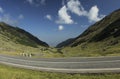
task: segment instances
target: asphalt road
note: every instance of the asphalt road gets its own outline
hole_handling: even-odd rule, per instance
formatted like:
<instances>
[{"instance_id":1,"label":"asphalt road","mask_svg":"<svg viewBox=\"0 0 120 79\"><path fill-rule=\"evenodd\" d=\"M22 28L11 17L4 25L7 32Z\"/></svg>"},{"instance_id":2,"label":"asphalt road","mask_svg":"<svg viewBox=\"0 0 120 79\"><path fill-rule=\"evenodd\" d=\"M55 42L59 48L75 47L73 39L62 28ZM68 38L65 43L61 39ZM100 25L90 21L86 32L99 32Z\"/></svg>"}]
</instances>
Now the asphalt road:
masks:
<instances>
[{"instance_id":1,"label":"asphalt road","mask_svg":"<svg viewBox=\"0 0 120 79\"><path fill-rule=\"evenodd\" d=\"M0 63L3 64L4 64L17 67L29 69L36 70L45 71L54 72L71 73L113 73L120 72L120 57L87 57L89 58L85 57L78 58L80 57L72 58L54 58L48 59L43 58L37 59L33 58L17 57L10 56L0 55Z\"/></svg>"}]
</instances>

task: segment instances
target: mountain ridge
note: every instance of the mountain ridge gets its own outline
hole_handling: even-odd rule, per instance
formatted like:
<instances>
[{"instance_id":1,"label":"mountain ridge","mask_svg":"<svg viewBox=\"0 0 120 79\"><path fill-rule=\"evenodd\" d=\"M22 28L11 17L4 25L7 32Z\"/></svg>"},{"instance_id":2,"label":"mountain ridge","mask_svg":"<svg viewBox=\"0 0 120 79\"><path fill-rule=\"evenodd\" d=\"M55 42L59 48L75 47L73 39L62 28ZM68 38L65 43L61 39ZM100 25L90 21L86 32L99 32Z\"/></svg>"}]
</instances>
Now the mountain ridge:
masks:
<instances>
[{"instance_id":1,"label":"mountain ridge","mask_svg":"<svg viewBox=\"0 0 120 79\"><path fill-rule=\"evenodd\" d=\"M71 41L67 46L69 46L74 47L84 42L95 42L95 40L92 39L96 39L96 41L97 43L97 40L101 41L99 40L101 39L97 39L99 37L96 35L100 35L100 33L104 32L102 31L109 27L112 27L113 24L114 26L113 22L116 22L114 23L119 24L120 20L120 9L119 9L115 11L110 14L101 20L97 22L89 27L88 26L88 30L87 28L83 33L78 36L79 37L74 38L74 41ZM113 31L115 30L112 30L112 29L117 28L119 29L119 25L118 27L115 27L110 30ZM64 46L59 46L62 47L63 47L67 45L62 45Z\"/></svg>"},{"instance_id":2,"label":"mountain ridge","mask_svg":"<svg viewBox=\"0 0 120 79\"><path fill-rule=\"evenodd\" d=\"M120 9L118 9L102 19L102 20L99 21L89 27L81 34L77 37L70 41L65 41L59 44L63 44L59 46L59 50L60 48L64 55L64 56L69 57L83 57L104 56L120 56ZM67 46L66 44L67 42Z\"/></svg>"},{"instance_id":3,"label":"mountain ridge","mask_svg":"<svg viewBox=\"0 0 120 79\"><path fill-rule=\"evenodd\" d=\"M24 45L35 47L39 46L38 45L46 47L50 46L48 44L40 40L39 39L28 32L18 27L14 27L3 22L0 22L0 34L5 36L6 37L10 40L16 43L18 43Z\"/></svg>"}]
</instances>

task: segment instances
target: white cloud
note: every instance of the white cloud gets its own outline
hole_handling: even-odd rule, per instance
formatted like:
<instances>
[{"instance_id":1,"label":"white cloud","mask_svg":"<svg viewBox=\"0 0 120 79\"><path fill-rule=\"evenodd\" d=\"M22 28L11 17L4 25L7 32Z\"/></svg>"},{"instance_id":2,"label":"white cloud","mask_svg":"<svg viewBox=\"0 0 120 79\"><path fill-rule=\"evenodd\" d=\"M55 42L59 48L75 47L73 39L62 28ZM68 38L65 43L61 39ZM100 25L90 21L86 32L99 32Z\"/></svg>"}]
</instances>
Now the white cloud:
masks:
<instances>
[{"instance_id":1,"label":"white cloud","mask_svg":"<svg viewBox=\"0 0 120 79\"><path fill-rule=\"evenodd\" d=\"M104 16L100 17L99 14L99 10L97 6L96 5L92 7L89 12L88 15L87 15L90 22L96 22L102 19L103 17Z\"/></svg>"},{"instance_id":2,"label":"white cloud","mask_svg":"<svg viewBox=\"0 0 120 79\"><path fill-rule=\"evenodd\" d=\"M0 17L0 21L4 22L8 24L16 26L17 24L18 26L18 21L13 19L9 14L4 14L4 15Z\"/></svg>"},{"instance_id":3,"label":"white cloud","mask_svg":"<svg viewBox=\"0 0 120 79\"><path fill-rule=\"evenodd\" d=\"M77 15L81 16L86 15L87 12L85 11L79 0L69 0L67 4L68 10Z\"/></svg>"},{"instance_id":4,"label":"white cloud","mask_svg":"<svg viewBox=\"0 0 120 79\"><path fill-rule=\"evenodd\" d=\"M65 4L65 0L62 0L62 4L64 7Z\"/></svg>"},{"instance_id":5,"label":"white cloud","mask_svg":"<svg viewBox=\"0 0 120 79\"><path fill-rule=\"evenodd\" d=\"M66 0L68 1L66 5L65 4L64 0L62 2L63 7L62 5L62 8L58 11L58 15L59 19L55 22L61 24L73 24L77 23L73 21L75 20L73 20L71 15L69 14L70 12L79 16L79 17L82 16L86 17L89 21L90 22L96 22L100 20L104 17L106 16L104 15L99 14L99 7L98 9L97 5L91 7L91 9L89 11L85 10L80 1L78 0Z\"/></svg>"},{"instance_id":6,"label":"white cloud","mask_svg":"<svg viewBox=\"0 0 120 79\"><path fill-rule=\"evenodd\" d=\"M68 14L68 10L66 6L64 5L58 12L59 21L58 19L56 22L56 23L65 24L73 24L75 22L70 18L72 17Z\"/></svg>"},{"instance_id":7,"label":"white cloud","mask_svg":"<svg viewBox=\"0 0 120 79\"><path fill-rule=\"evenodd\" d=\"M90 26L88 25L80 25L80 27L84 28Z\"/></svg>"},{"instance_id":8,"label":"white cloud","mask_svg":"<svg viewBox=\"0 0 120 79\"><path fill-rule=\"evenodd\" d=\"M58 28L60 31L64 29L64 26L61 25L60 24Z\"/></svg>"},{"instance_id":9,"label":"white cloud","mask_svg":"<svg viewBox=\"0 0 120 79\"><path fill-rule=\"evenodd\" d=\"M37 6L44 5L45 5L46 0L26 0L26 2L27 2L31 5Z\"/></svg>"},{"instance_id":10,"label":"white cloud","mask_svg":"<svg viewBox=\"0 0 120 79\"><path fill-rule=\"evenodd\" d=\"M46 0L41 0L41 4L45 5Z\"/></svg>"},{"instance_id":11,"label":"white cloud","mask_svg":"<svg viewBox=\"0 0 120 79\"><path fill-rule=\"evenodd\" d=\"M33 0L26 0L29 4L33 4L34 3Z\"/></svg>"},{"instance_id":12,"label":"white cloud","mask_svg":"<svg viewBox=\"0 0 120 79\"><path fill-rule=\"evenodd\" d=\"M1 6L0 9L0 13L2 13L0 16L0 21L3 22L4 22L10 25L17 26L19 24L19 20L24 18L25 17L21 14L17 17L19 18L14 19L16 18L14 18L9 14L5 13L5 12Z\"/></svg>"},{"instance_id":13,"label":"white cloud","mask_svg":"<svg viewBox=\"0 0 120 79\"><path fill-rule=\"evenodd\" d=\"M3 13L4 11L2 7L0 7L0 13Z\"/></svg>"},{"instance_id":14,"label":"white cloud","mask_svg":"<svg viewBox=\"0 0 120 79\"><path fill-rule=\"evenodd\" d=\"M18 19L24 19L24 17L21 13L18 17Z\"/></svg>"},{"instance_id":15,"label":"white cloud","mask_svg":"<svg viewBox=\"0 0 120 79\"><path fill-rule=\"evenodd\" d=\"M48 15L45 16L45 18L49 19L47 20L52 20L52 16L48 14Z\"/></svg>"},{"instance_id":16,"label":"white cloud","mask_svg":"<svg viewBox=\"0 0 120 79\"><path fill-rule=\"evenodd\" d=\"M99 9L96 5L92 7L90 7L92 8L88 11L87 12L81 4L79 0L69 0L67 4L68 10L75 14L79 16L84 16L88 18L89 20L89 22L96 22L102 19L104 17L99 17L102 15L99 15Z\"/></svg>"}]
</instances>

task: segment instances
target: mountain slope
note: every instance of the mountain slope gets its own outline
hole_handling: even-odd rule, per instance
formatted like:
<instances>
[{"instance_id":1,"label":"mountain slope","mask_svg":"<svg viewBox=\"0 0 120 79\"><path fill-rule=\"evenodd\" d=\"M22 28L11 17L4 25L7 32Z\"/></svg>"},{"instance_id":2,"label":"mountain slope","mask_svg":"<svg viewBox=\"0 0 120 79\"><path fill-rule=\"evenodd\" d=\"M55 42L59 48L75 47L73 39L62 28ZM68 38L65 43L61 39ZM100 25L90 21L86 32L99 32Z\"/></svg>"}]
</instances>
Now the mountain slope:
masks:
<instances>
[{"instance_id":1,"label":"mountain slope","mask_svg":"<svg viewBox=\"0 0 120 79\"><path fill-rule=\"evenodd\" d=\"M105 18L91 26L84 32L79 36L76 38L75 37L75 41L71 44L69 45L72 46L76 46L81 43L84 42L95 42L103 40L107 38L110 36L113 36L112 32L117 32L119 31L116 31L120 29L120 10L118 10L116 11L105 17ZM103 35L103 37L101 36L99 35ZM109 33L109 36L107 34Z\"/></svg>"},{"instance_id":2,"label":"mountain slope","mask_svg":"<svg viewBox=\"0 0 120 79\"><path fill-rule=\"evenodd\" d=\"M80 35L72 40L73 41L69 41L69 45L68 43L67 46L63 44L62 45L61 47L66 47L62 50L67 51L70 55L71 50L72 52L73 50L72 55L77 56L78 54L81 55L90 56L90 54L91 54L95 55L99 53L99 55L103 55L112 54L114 53L119 54L118 52L120 51L120 24L120 9L118 10L117 10L112 13L104 18L100 21L91 26Z\"/></svg>"},{"instance_id":3,"label":"mountain slope","mask_svg":"<svg viewBox=\"0 0 120 79\"><path fill-rule=\"evenodd\" d=\"M67 46L72 46L73 47L78 45L84 42L94 42L101 41L109 37L115 36L113 37L118 37L120 33L119 34L120 30L119 32L120 28L120 9L118 10L117 10L109 15L105 17L105 18L91 26L80 35L72 40L71 39L71 43L69 39L68 41L66 40L67 43L69 41L70 42ZM65 46L66 46L66 45L67 44L63 45L60 47Z\"/></svg>"},{"instance_id":4,"label":"mountain slope","mask_svg":"<svg viewBox=\"0 0 120 79\"><path fill-rule=\"evenodd\" d=\"M69 39L63 42L58 44L56 47L56 48L60 48L64 46L64 47L68 45L74 41L74 38L70 38L72 39Z\"/></svg>"},{"instance_id":5,"label":"mountain slope","mask_svg":"<svg viewBox=\"0 0 120 79\"><path fill-rule=\"evenodd\" d=\"M41 46L49 47L48 46L48 44L39 40L39 39L29 33L24 30L17 27L13 27L9 25L2 22L0 24L0 35L5 35L3 36L7 39L6 40L14 41L13 42L28 46L36 47L40 45Z\"/></svg>"},{"instance_id":6,"label":"mountain slope","mask_svg":"<svg viewBox=\"0 0 120 79\"><path fill-rule=\"evenodd\" d=\"M54 48L48 46L48 44L40 40L36 37L24 30L17 27L13 27L5 23L1 22L0 23L0 54L14 55L17 56L15 55L19 56L32 57L30 56L35 57L39 57L37 58L42 57L61 57L63 56L60 51Z\"/></svg>"}]
</instances>

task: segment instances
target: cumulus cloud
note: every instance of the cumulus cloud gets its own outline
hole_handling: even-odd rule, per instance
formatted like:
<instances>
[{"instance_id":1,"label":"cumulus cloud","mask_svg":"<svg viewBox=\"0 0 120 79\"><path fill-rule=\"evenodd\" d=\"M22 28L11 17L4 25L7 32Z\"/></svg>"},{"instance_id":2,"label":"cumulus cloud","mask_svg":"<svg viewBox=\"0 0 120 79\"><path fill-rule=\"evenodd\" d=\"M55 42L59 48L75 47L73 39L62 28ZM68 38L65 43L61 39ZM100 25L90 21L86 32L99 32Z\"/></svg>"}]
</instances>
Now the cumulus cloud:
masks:
<instances>
[{"instance_id":1,"label":"cumulus cloud","mask_svg":"<svg viewBox=\"0 0 120 79\"><path fill-rule=\"evenodd\" d=\"M47 18L45 19L52 20L52 16L48 14L44 17Z\"/></svg>"},{"instance_id":2,"label":"cumulus cloud","mask_svg":"<svg viewBox=\"0 0 120 79\"><path fill-rule=\"evenodd\" d=\"M90 22L95 22L100 20L104 17L99 15L99 10L97 6L96 5L92 7L89 12L88 15L87 15Z\"/></svg>"},{"instance_id":3,"label":"cumulus cloud","mask_svg":"<svg viewBox=\"0 0 120 79\"><path fill-rule=\"evenodd\" d=\"M70 18L72 17L68 14L68 10L66 6L64 5L58 12L59 21L58 19L56 22L56 23L65 24L73 24L75 22Z\"/></svg>"},{"instance_id":4,"label":"cumulus cloud","mask_svg":"<svg viewBox=\"0 0 120 79\"><path fill-rule=\"evenodd\" d=\"M2 7L0 7L0 13L3 13L4 11Z\"/></svg>"},{"instance_id":5,"label":"cumulus cloud","mask_svg":"<svg viewBox=\"0 0 120 79\"><path fill-rule=\"evenodd\" d=\"M24 19L24 17L21 13L18 17L18 19Z\"/></svg>"},{"instance_id":6,"label":"cumulus cloud","mask_svg":"<svg viewBox=\"0 0 120 79\"><path fill-rule=\"evenodd\" d=\"M62 8L58 11L58 15L59 19L55 22L61 24L75 24L74 20L73 20L71 15L68 13L72 13L78 15L79 17L82 16L86 17L89 21L90 22L96 22L102 19L105 15L104 16L100 14L99 13L99 7L98 9L97 5L91 7L91 9L89 11L85 10L83 6L79 0L67 0L67 3L66 6L64 0L62 2L63 7L62 5Z\"/></svg>"},{"instance_id":7,"label":"cumulus cloud","mask_svg":"<svg viewBox=\"0 0 120 79\"><path fill-rule=\"evenodd\" d=\"M60 24L58 28L60 31L64 29L64 26L61 25Z\"/></svg>"},{"instance_id":8,"label":"cumulus cloud","mask_svg":"<svg viewBox=\"0 0 120 79\"><path fill-rule=\"evenodd\" d=\"M77 15L81 16L86 15L87 12L85 11L79 0L69 0L67 4L68 10Z\"/></svg>"}]
</instances>

